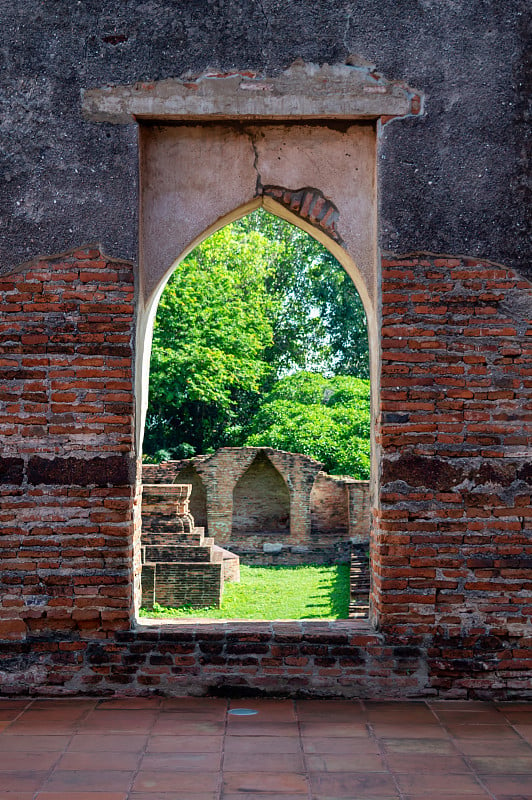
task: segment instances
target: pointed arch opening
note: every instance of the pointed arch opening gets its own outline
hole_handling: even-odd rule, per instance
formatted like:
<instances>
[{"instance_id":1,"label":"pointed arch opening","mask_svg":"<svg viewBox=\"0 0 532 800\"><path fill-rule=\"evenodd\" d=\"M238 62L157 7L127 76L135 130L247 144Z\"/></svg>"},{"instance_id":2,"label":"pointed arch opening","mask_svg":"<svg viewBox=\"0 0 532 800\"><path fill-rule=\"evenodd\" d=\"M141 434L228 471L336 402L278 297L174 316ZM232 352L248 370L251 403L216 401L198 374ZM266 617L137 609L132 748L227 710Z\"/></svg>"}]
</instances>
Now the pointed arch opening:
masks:
<instances>
[{"instance_id":1,"label":"pointed arch opening","mask_svg":"<svg viewBox=\"0 0 532 800\"><path fill-rule=\"evenodd\" d=\"M232 487L221 490L220 485L227 477L220 474L209 476L207 466L209 460L202 462L202 458L208 456L195 440L193 458L200 459L193 469L194 475L182 472L180 479L197 478L205 485L204 504L196 523L206 529L210 519L214 524L213 530L224 530L222 518L228 520L228 530L212 544L219 552L208 557L221 565L220 584L223 590L223 570L225 564L228 574L236 574L234 557L248 558L250 564L277 564L278 560L267 547L290 538L292 496L285 479L268 456L261 450ZM366 333L369 353L368 374L376 375L375 330L375 314L365 280L352 259L338 241L270 196L263 195L233 211L212 225L201 235L192 240L167 271L147 302L143 329L144 347L143 363L139 372L144 396L140 404L145 415L148 383L149 346L157 308L166 287L190 255L216 234L259 210L302 231L313 241L317 241L337 263L349 286L356 291L367 320ZM303 499L298 505L298 539L283 545L281 558L293 568L311 561L321 565L345 563L353 549L349 539L352 529L349 523L351 508L342 509L342 525L336 525L334 510L325 513L325 518L333 521L336 532L340 531L345 543L332 542L327 533L317 541L311 513L313 478L309 484L298 486L298 497ZM342 394L324 387L321 391L320 405L333 405ZM325 504L337 502L336 484L325 481ZM368 443L368 461L375 458L375 447L369 448L370 435L374 414L368 414L365 433ZM269 447L278 447L281 451L304 452L302 448L290 444L267 441L262 443ZM260 445L262 441L241 439L240 445ZM238 446L236 441L222 441L217 444L227 448ZM342 494L348 506L352 502L347 489ZM221 510L224 502L230 505L229 517ZM362 546L364 559L367 553L367 543ZM330 305L335 304L331 294L328 301ZM364 501L368 502L369 492L365 492ZM247 421L246 411L239 414ZM210 324L211 317L204 320L206 325ZM365 540L370 539L367 529ZM141 444L143 431L139 431Z\"/></svg>"},{"instance_id":2,"label":"pointed arch opening","mask_svg":"<svg viewBox=\"0 0 532 800\"><path fill-rule=\"evenodd\" d=\"M232 497L232 527L231 538L232 542L242 539L246 544L254 536L259 542L272 541L275 537L290 535L290 493L285 480L272 463L265 452L260 450L244 473L237 481L234 487Z\"/></svg>"}]
</instances>

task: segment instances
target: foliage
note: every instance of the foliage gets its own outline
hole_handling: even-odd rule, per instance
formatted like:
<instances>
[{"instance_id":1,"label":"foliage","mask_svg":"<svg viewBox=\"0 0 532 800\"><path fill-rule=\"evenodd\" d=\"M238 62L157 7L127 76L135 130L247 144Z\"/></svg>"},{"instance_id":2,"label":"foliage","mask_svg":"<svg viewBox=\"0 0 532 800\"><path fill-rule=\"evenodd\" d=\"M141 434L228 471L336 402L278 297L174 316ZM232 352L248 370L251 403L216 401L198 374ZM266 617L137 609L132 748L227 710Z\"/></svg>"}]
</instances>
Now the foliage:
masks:
<instances>
[{"instance_id":1,"label":"foliage","mask_svg":"<svg viewBox=\"0 0 532 800\"><path fill-rule=\"evenodd\" d=\"M280 246L256 232L237 232L227 226L203 242L175 270L162 295L155 322L150 370L150 388L145 447L148 453L165 448L172 456L181 457L221 446L231 437L231 428L237 420L237 412L256 398L270 367L263 357L264 349L273 342L273 322L276 312L276 300L267 291L265 282Z\"/></svg>"},{"instance_id":2,"label":"foliage","mask_svg":"<svg viewBox=\"0 0 532 800\"><path fill-rule=\"evenodd\" d=\"M349 602L349 564L329 566L263 567L241 565L241 583L225 583L221 608L193 609L186 607L175 609L156 606L154 611L141 610L141 616L158 617L205 617L221 619L251 619L256 620L322 618L347 618Z\"/></svg>"},{"instance_id":3,"label":"foliage","mask_svg":"<svg viewBox=\"0 0 532 800\"><path fill-rule=\"evenodd\" d=\"M346 472L361 477L369 471L368 441L362 442L362 422L357 403L346 400L343 411L322 398L311 403L279 394L288 384L275 385L278 380L297 371L319 372L325 375L370 376L365 312L351 279L326 248L302 230L261 210L221 229L199 245L176 269L163 292L155 321L150 373L150 389L144 448L147 460L157 461L206 453L225 445L264 444L314 455L335 472Z\"/></svg>"},{"instance_id":4,"label":"foliage","mask_svg":"<svg viewBox=\"0 0 532 800\"><path fill-rule=\"evenodd\" d=\"M369 352L366 317L362 302L351 279L327 248L303 230L271 214L259 210L234 223L234 228L246 231L258 231L270 241L279 243L281 247L276 257L275 268L267 277L268 290L279 300L280 306L274 327L274 341L265 357L275 370L276 377L298 370L320 372L326 375L345 374L369 379Z\"/></svg>"},{"instance_id":5,"label":"foliage","mask_svg":"<svg viewBox=\"0 0 532 800\"><path fill-rule=\"evenodd\" d=\"M246 445L265 446L288 451L303 453L323 462L325 470L332 474L343 474L362 479L368 479L370 475L370 388L369 381L346 376L339 376L328 379L319 374L301 372L281 379L265 397L258 412L250 423Z\"/></svg>"}]
</instances>

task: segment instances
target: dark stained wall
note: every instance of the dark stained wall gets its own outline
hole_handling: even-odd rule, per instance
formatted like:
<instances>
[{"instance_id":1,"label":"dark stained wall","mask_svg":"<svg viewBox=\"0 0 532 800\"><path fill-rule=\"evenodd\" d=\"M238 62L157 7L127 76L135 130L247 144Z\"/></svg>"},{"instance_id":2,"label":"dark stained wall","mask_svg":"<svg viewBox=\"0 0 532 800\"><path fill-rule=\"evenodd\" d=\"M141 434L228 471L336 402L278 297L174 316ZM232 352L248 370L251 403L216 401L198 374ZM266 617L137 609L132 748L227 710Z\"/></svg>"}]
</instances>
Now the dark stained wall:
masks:
<instances>
[{"instance_id":1,"label":"dark stained wall","mask_svg":"<svg viewBox=\"0 0 532 800\"><path fill-rule=\"evenodd\" d=\"M90 242L100 242L107 254L135 260L137 251L137 159L135 126L98 125L81 119L79 94L83 88L178 76L212 67L222 70L249 68L272 73L286 67L298 56L317 62L342 62L353 51L373 62L387 77L401 79L427 94L426 117L391 123L383 131L380 158L381 192L381 247L398 253L416 250L483 256L525 271L526 171L524 53L526 13L524 0L300 0L127 0L111 5L101 0L0 0L0 270L6 270L39 254L57 253Z\"/></svg>"}]
</instances>

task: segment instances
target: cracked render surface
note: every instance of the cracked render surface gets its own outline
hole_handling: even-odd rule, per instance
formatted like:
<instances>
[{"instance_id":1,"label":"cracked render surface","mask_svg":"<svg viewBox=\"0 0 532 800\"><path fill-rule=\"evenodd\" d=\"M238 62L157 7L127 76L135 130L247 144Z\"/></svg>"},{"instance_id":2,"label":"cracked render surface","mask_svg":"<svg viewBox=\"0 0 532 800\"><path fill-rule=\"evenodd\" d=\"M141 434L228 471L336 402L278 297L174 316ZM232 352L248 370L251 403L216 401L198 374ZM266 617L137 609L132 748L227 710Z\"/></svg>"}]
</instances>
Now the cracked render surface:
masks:
<instances>
[{"instance_id":1,"label":"cracked render surface","mask_svg":"<svg viewBox=\"0 0 532 800\"><path fill-rule=\"evenodd\" d=\"M81 115L81 89L98 86L177 77L211 68L223 71L237 69L276 74L298 57L319 63L342 63L350 53L357 53L390 78L404 80L426 94L426 114L421 118L392 123L384 128L380 150L381 247L394 252L425 251L483 256L526 271L527 161L525 48L527 11L524 0L483 0L477 3L400 0L308 2L304 0L204 0L177 4L170 0L127 0L110 8L101 0L75 4L64 0L2 0L1 7L0 58L2 64L0 141L0 218L5 232L0 243L0 263L3 270L41 254L52 254L97 240L109 255L135 259L137 251L137 146L135 125L89 124Z\"/></svg>"}]
</instances>

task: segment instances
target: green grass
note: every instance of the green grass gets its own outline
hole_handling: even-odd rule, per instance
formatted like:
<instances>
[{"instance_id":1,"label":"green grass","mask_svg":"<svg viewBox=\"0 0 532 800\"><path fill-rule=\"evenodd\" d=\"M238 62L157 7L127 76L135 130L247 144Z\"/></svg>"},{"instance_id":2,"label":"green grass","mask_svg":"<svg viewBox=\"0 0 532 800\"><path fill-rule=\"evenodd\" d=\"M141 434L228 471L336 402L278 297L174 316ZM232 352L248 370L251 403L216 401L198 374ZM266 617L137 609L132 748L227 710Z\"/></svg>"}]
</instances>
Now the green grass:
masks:
<instances>
[{"instance_id":1,"label":"green grass","mask_svg":"<svg viewBox=\"0 0 532 800\"><path fill-rule=\"evenodd\" d=\"M155 610L140 609L140 617L167 617L176 618L199 617L218 619L244 619L259 620L315 618L338 619L348 618L349 592L349 564L330 566L265 567L241 566L241 583L225 583L221 608L212 607L199 609L183 608L165 608L156 604Z\"/></svg>"}]
</instances>

